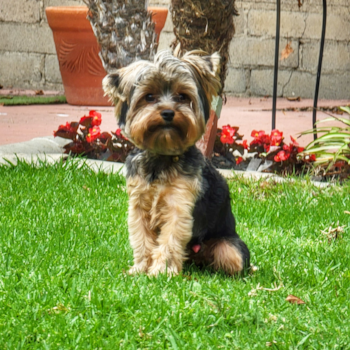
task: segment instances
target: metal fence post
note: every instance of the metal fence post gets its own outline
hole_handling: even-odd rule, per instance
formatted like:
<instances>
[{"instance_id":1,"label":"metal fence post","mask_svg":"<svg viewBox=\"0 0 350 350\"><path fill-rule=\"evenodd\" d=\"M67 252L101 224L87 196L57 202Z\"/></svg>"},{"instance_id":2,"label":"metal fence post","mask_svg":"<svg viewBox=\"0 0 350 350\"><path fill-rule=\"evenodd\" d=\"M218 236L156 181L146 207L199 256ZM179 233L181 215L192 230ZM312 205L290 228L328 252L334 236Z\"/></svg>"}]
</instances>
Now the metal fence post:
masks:
<instances>
[{"instance_id":1,"label":"metal fence post","mask_svg":"<svg viewBox=\"0 0 350 350\"><path fill-rule=\"evenodd\" d=\"M276 128L276 110L277 96L278 74L279 48L280 34L280 20L281 4L280 0L276 0L276 27L275 50L274 75L273 92L272 120L272 130ZM313 112L312 123L314 129L316 126L316 120L318 99L320 80L321 76L322 64L324 48L326 29L327 11L327 1L323 0L323 14L322 31L320 45L319 57L318 64L314 97L313 106ZM314 139L318 138L317 137L317 133L314 133Z\"/></svg>"},{"instance_id":2,"label":"metal fence post","mask_svg":"<svg viewBox=\"0 0 350 350\"><path fill-rule=\"evenodd\" d=\"M276 127L276 112L277 94L278 72L279 51L280 31L280 0L277 0L277 4L276 23L276 29L275 50L275 54L274 71L274 75L273 96L272 117L272 129L273 131Z\"/></svg>"},{"instance_id":3,"label":"metal fence post","mask_svg":"<svg viewBox=\"0 0 350 350\"><path fill-rule=\"evenodd\" d=\"M327 4L326 0L323 0L323 15L322 30L320 46L319 57L317 73L315 91L314 95L313 112L313 117L312 121L313 127L314 129L316 126L316 120L317 108L319 89L321 75L324 46L326 29L327 11ZM317 133L314 133L314 141L317 137Z\"/></svg>"}]
</instances>

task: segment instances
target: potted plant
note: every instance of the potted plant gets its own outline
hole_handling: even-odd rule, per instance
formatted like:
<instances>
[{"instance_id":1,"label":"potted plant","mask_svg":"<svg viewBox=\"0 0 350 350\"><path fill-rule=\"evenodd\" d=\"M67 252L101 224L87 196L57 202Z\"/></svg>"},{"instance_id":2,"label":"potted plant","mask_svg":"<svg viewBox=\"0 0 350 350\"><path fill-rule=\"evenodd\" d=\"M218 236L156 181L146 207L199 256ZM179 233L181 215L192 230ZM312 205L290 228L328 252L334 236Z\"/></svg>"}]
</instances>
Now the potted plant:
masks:
<instances>
[{"instance_id":1,"label":"potted plant","mask_svg":"<svg viewBox=\"0 0 350 350\"><path fill-rule=\"evenodd\" d=\"M110 12L109 22L103 21L108 17L107 12L104 16L97 16L98 9L91 6L47 7L46 12L48 23L53 33L59 65L66 96L68 103L75 105L87 105L92 106L111 105L107 97L105 97L102 88L102 80L108 71L118 68L118 64L124 64L122 56L132 57L132 59L144 58L148 53L143 52L141 58L136 55L135 44L139 40L135 35L145 35L150 39L147 43L149 51L147 56L152 56L155 52L160 32L164 26L168 10L164 8L148 8L148 12L140 9L138 5L126 7L119 1L120 12L117 8ZM122 32L120 26L124 21L124 29L128 36L121 38L117 34ZM103 9L103 1L99 1L101 5ZM112 24L110 18L115 17ZM87 20L88 15L92 24ZM92 2L96 7L96 2ZM97 41L94 32L97 36Z\"/></svg>"}]
</instances>

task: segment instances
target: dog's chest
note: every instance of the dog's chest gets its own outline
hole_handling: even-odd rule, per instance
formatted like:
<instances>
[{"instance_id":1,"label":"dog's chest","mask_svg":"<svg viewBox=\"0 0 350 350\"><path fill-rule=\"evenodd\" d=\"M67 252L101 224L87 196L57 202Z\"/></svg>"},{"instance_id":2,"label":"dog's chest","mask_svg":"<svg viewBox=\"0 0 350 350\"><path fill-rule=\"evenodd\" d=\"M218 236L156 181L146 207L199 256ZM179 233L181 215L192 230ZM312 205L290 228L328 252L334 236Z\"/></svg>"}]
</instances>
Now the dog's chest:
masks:
<instances>
[{"instance_id":1,"label":"dog's chest","mask_svg":"<svg viewBox=\"0 0 350 350\"><path fill-rule=\"evenodd\" d=\"M127 179L127 188L129 196L129 206L132 206L134 210L139 210L141 215L147 220L151 229L157 231L168 221L175 216L181 218L182 215L191 215L196 201L201 192L201 184L199 178L192 178L184 176L179 176L168 181L164 181L156 180L150 183L138 175Z\"/></svg>"}]
</instances>

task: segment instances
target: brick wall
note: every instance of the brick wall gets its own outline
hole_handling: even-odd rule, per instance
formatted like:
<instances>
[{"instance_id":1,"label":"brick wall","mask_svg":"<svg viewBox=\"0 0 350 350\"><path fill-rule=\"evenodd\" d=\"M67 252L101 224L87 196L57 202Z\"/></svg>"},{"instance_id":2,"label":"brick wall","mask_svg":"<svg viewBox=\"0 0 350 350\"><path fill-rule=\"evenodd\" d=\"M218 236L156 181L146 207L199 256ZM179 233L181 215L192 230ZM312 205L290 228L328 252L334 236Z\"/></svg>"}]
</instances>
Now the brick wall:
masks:
<instances>
[{"instance_id":1,"label":"brick wall","mask_svg":"<svg viewBox=\"0 0 350 350\"><path fill-rule=\"evenodd\" d=\"M51 31L47 24L45 10L46 6L83 5L81 0L0 0L0 84L6 87L56 89L63 90ZM226 92L233 95L259 96L272 95L275 34L275 0L235 0L241 16L235 17L236 33L230 47L230 60L226 85ZM303 6L299 9L297 0L282 0L281 36L280 51L289 42L294 51L287 59L280 61L278 92L279 96L290 96L313 97L322 20L322 0L304 0ZM320 98L350 98L350 7L349 0L328 0L328 13L325 49L320 91ZM173 36L171 19L169 15L160 39L160 49L168 48ZM167 6L171 0L150 0L150 5Z\"/></svg>"}]
</instances>

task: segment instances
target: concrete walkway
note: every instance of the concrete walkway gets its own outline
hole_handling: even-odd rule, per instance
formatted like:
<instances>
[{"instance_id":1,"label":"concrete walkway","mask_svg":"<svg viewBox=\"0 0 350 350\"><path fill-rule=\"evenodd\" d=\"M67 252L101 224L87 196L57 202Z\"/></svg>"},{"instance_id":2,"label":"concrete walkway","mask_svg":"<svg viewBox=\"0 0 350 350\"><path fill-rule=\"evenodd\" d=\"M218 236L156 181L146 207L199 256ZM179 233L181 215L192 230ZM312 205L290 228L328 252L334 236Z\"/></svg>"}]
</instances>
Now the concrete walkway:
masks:
<instances>
[{"instance_id":1,"label":"concrete walkway","mask_svg":"<svg viewBox=\"0 0 350 350\"><path fill-rule=\"evenodd\" d=\"M78 121L83 115L87 115L90 109L94 109L102 114L101 131L115 131L117 126L112 107L74 106L66 104L54 105L8 106L0 106L0 157L4 163L4 158L15 160L17 154L18 158L22 156L27 159L34 155L50 155L51 159L56 159L62 157L63 147L67 140L52 137L53 131L57 129L59 125L67 122ZM251 131L255 129L271 132L271 114L272 98L244 98L228 97L227 102L223 107L219 123L219 127L223 125L239 126L239 133L244 135L244 139L251 140ZM276 123L277 129L284 132L287 143L290 139L290 135L297 137L300 132L311 128L312 120L312 100L303 100L294 102L279 98L277 105L278 109ZM350 105L350 100L319 100L319 107L330 107ZM300 145L304 146L312 140L312 134L299 139ZM34 91L12 91L11 94L34 94ZM318 112L318 119L323 119L329 116L323 112ZM6 95L11 92L7 90L0 90L0 95ZM57 92L45 92L45 96L55 94Z\"/></svg>"}]
</instances>

